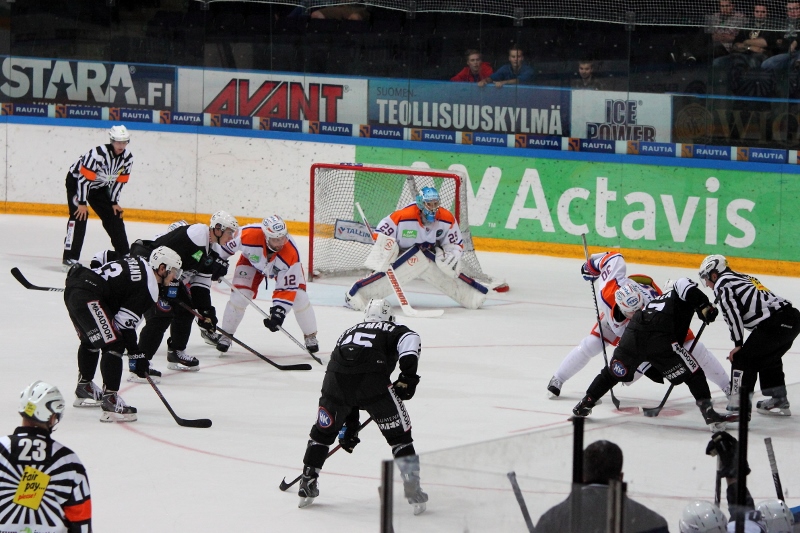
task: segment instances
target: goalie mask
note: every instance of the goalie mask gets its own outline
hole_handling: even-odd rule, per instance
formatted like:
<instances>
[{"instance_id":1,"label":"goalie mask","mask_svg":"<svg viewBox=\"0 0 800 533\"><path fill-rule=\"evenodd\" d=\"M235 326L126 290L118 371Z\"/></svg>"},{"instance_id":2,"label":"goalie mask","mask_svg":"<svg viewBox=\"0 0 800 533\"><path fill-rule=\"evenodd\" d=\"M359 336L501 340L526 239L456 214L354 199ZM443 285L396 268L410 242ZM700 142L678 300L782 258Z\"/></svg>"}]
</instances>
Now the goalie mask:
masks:
<instances>
[{"instance_id":1,"label":"goalie mask","mask_svg":"<svg viewBox=\"0 0 800 533\"><path fill-rule=\"evenodd\" d=\"M379 322L383 321L394 322L394 317L391 313L391 305L384 299L371 299L368 303L365 309L363 322Z\"/></svg>"},{"instance_id":2,"label":"goalie mask","mask_svg":"<svg viewBox=\"0 0 800 533\"><path fill-rule=\"evenodd\" d=\"M279 215L273 215L262 220L262 229L266 238L268 248L273 252L279 252L287 242L288 238L288 231L284 221Z\"/></svg>"},{"instance_id":3,"label":"goalie mask","mask_svg":"<svg viewBox=\"0 0 800 533\"><path fill-rule=\"evenodd\" d=\"M694 501L684 508L679 524L679 529L680 533L727 533L727 520L723 512L717 507L709 502L701 501Z\"/></svg>"},{"instance_id":4,"label":"goalie mask","mask_svg":"<svg viewBox=\"0 0 800 533\"><path fill-rule=\"evenodd\" d=\"M423 187L422 189L416 198L416 204L420 210L424 224L431 224L435 221L435 217L440 205L440 199L438 191L432 187Z\"/></svg>"},{"instance_id":5,"label":"goalie mask","mask_svg":"<svg viewBox=\"0 0 800 533\"><path fill-rule=\"evenodd\" d=\"M792 533L794 525L794 518L792 513L785 503L776 498L761 502L756 506L756 510L760 511L767 527L767 531L771 533Z\"/></svg>"},{"instance_id":6,"label":"goalie mask","mask_svg":"<svg viewBox=\"0 0 800 533\"><path fill-rule=\"evenodd\" d=\"M639 310L643 308L652 298L637 282L631 282L619 288L615 293L615 301L620 311L625 317L630 318Z\"/></svg>"},{"instance_id":7,"label":"goalie mask","mask_svg":"<svg viewBox=\"0 0 800 533\"><path fill-rule=\"evenodd\" d=\"M715 255L710 255L703 259L699 271L699 277L701 281L710 280L710 276L712 272L716 272L719 274L728 269L727 259L723 255L713 254Z\"/></svg>"},{"instance_id":8,"label":"goalie mask","mask_svg":"<svg viewBox=\"0 0 800 533\"><path fill-rule=\"evenodd\" d=\"M51 431L55 429L63 414L65 406L64 398L57 387L41 381L35 381L26 387L20 394L20 402L18 412L23 416L36 422L46 424ZM51 419L52 415L56 415L55 422L51 423Z\"/></svg>"}]
</instances>

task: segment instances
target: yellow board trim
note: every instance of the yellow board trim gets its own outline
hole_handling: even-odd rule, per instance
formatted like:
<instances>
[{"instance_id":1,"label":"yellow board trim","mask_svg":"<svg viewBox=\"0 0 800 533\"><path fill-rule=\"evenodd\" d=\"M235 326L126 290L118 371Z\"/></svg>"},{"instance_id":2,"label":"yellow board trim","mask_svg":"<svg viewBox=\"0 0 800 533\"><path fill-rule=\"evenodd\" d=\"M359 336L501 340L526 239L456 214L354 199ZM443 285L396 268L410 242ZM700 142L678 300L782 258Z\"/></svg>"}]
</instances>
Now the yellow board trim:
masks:
<instances>
[{"instance_id":1,"label":"yellow board trim","mask_svg":"<svg viewBox=\"0 0 800 533\"><path fill-rule=\"evenodd\" d=\"M473 237L476 250L483 251L541 255L582 259L584 254L582 245L548 243ZM705 255L686 253L617 248L616 250L623 254L628 262L663 266L665 265L697 269ZM767 274L796 277L800 277L800 267L797 262L738 257L726 255L729 263L734 270L755 274ZM167 224L183 219L190 223L207 223L212 215L191 213L133 209L127 208L124 213L125 220ZM13 202L3 202L1 213L14 214L68 217L67 205ZM295 235L308 235L308 223L300 222L286 221L289 232ZM261 222L262 218L236 217L241 225ZM590 253L607 251L608 248L590 247ZM90 210L90 216L95 216Z\"/></svg>"}]
</instances>

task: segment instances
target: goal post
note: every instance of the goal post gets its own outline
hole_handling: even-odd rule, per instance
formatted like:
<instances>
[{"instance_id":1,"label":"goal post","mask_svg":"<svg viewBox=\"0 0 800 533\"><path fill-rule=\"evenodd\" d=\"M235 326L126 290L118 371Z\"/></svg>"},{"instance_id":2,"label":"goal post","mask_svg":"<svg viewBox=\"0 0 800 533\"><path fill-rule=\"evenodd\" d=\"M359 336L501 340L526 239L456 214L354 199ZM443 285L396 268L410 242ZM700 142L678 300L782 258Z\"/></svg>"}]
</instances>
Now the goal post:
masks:
<instances>
[{"instance_id":1,"label":"goal post","mask_svg":"<svg viewBox=\"0 0 800 533\"><path fill-rule=\"evenodd\" d=\"M309 267L309 280L321 277L344 276L365 276L371 272L363 265L373 243L372 237L355 204L360 205L370 224L375 225L391 213L414 202L420 189L431 185L438 190L442 207L454 213L463 237L464 251L460 264L463 273L500 292L508 290L508 286L503 279L495 278L483 272L475 252L468 221L467 208L467 175L456 170L441 170L371 164L327 163L312 164L310 175Z\"/></svg>"}]
</instances>

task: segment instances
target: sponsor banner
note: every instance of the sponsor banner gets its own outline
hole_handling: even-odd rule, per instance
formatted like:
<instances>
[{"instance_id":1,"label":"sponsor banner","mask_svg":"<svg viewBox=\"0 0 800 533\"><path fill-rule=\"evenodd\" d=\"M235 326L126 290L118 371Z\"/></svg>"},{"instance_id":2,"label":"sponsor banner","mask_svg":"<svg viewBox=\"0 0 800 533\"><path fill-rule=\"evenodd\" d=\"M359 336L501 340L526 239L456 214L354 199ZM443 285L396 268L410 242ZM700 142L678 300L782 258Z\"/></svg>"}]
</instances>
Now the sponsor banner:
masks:
<instances>
[{"instance_id":1,"label":"sponsor banner","mask_svg":"<svg viewBox=\"0 0 800 533\"><path fill-rule=\"evenodd\" d=\"M515 147L520 148L528 148L554 150L562 150L562 138L555 136L549 136L527 135L519 134L515 136Z\"/></svg>"},{"instance_id":2,"label":"sponsor banner","mask_svg":"<svg viewBox=\"0 0 800 533\"><path fill-rule=\"evenodd\" d=\"M49 116L48 105L44 104L22 104L14 103L9 106L11 113L3 113L21 116L48 117ZM4 112L6 108L4 105Z\"/></svg>"},{"instance_id":3,"label":"sponsor banner","mask_svg":"<svg viewBox=\"0 0 800 533\"><path fill-rule=\"evenodd\" d=\"M415 141L446 143L450 143L452 144L456 142L456 132L452 131L431 130L421 129L411 129L410 140Z\"/></svg>"},{"instance_id":4,"label":"sponsor banner","mask_svg":"<svg viewBox=\"0 0 800 533\"><path fill-rule=\"evenodd\" d=\"M509 142L507 134L502 134L479 132L461 132L461 144L480 146L487 146L508 147Z\"/></svg>"},{"instance_id":5,"label":"sponsor banner","mask_svg":"<svg viewBox=\"0 0 800 533\"><path fill-rule=\"evenodd\" d=\"M598 153L615 153L616 147L615 141L597 140L593 140L570 138L568 144L568 150L571 151L589 152Z\"/></svg>"},{"instance_id":6,"label":"sponsor banner","mask_svg":"<svg viewBox=\"0 0 800 533\"><path fill-rule=\"evenodd\" d=\"M571 137L593 140L613 140L656 142L671 142L671 127L672 101L669 95L660 94L601 91L580 91L573 91L571 113L572 120Z\"/></svg>"},{"instance_id":7,"label":"sponsor banner","mask_svg":"<svg viewBox=\"0 0 800 533\"><path fill-rule=\"evenodd\" d=\"M359 127L359 136L379 139L404 140L404 127L382 126L376 126L365 124L361 124Z\"/></svg>"},{"instance_id":8,"label":"sponsor banner","mask_svg":"<svg viewBox=\"0 0 800 533\"><path fill-rule=\"evenodd\" d=\"M135 122L153 122L153 111L144 109L109 108L109 120L112 121Z\"/></svg>"},{"instance_id":9,"label":"sponsor banner","mask_svg":"<svg viewBox=\"0 0 800 533\"><path fill-rule=\"evenodd\" d=\"M67 105L69 106L56 105L56 118L92 119L101 120L102 118L102 107L96 106L75 106ZM60 108L65 108L63 117L60 112Z\"/></svg>"},{"instance_id":10,"label":"sponsor banner","mask_svg":"<svg viewBox=\"0 0 800 533\"><path fill-rule=\"evenodd\" d=\"M366 244L373 244L372 236L370 232L363 223L353 221L337 219L335 224L334 233L334 238L340 240L360 242Z\"/></svg>"},{"instance_id":11,"label":"sponsor banner","mask_svg":"<svg viewBox=\"0 0 800 533\"><path fill-rule=\"evenodd\" d=\"M202 113L185 113L166 111L160 111L160 124L173 124L195 126L204 126L204 118Z\"/></svg>"},{"instance_id":12,"label":"sponsor banner","mask_svg":"<svg viewBox=\"0 0 800 533\"><path fill-rule=\"evenodd\" d=\"M732 156L733 148L728 146L711 146L692 144L683 144L681 148L681 157L688 158L722 160L731 160Z\"/></svg>"},{"instance_id":13,"label":"sponsor banner","mask_svg":"<svg viewBox=\"0 0 800 533\"><path fill-rule=\"evenodd\" d=\"M672 143L629 141L628 140L626 154L631 155L656 156L677 157L677 152L676 145Z\"/></svg>"},{"instance_id":14,"label":"sponsor banner","mask_svg":"<svg viewBox=\"0 0 800 533\"><path fill-rule=\"evenodd\" d=\"M354 126L353 124L349 124L332 122L327 122L309 121L308 133L313 134L318 134L342 136L353 136Z\"/></svg>"},{"instance_id":15,"label":"sponsor banner","mask_svg":"<svg viewBox=\"0 0 800 533\"><path fill-rule=\"evenodd\" d=\"M737 150L737 160L741 161L782 164L788 162L788 152L785 150L758 148L753 148L739 147Z\"/></svg>"},{"instance_id":16,"label":"sponsor banner","mask_svg":"<svg viewBox=\"0 0 800 533\"><path fill-rule=\"evenodd\" d=\"M120 107L142 107L172 110L176 80L176 68L169 66L145 65L128 63L64 60L0 56L2 67L0 71L0 93L4 98L22 102L37 102L85 105L95 104Z\"/></svg>"},{"instance_id":17,"label":"sponsor banner","mask_svg":"<svg viewBox=\"0 0 800 533\"><path fill-rule=\"evenodd\" d=\"M591 245L606 249L617 247L649 251L690 253L702 255L719 254L771 260L800 261L800 219L795 213L800 202L800 184L780 173L761 173L755 180L751 171L652 165L526 157L357 146L355 160L360 163L378 162L389 165L413 164L433 168L458 169L469 174L467 187L469 222L473 236L508 240L576 245L580 243L580 234L588 234ZM393 203L367 213L370 218L379 219L395 208Z\"/></svg>"},{"instance_id":18,"label":"sponsor banner","mask_svg":"<svg viewBox=\"0 0 800 533\"><path fill-rule=\"evenodd\" d=\"M366 123L366 105L367 79L342 78L225 70L178 68L178 110L182 112L245 116L275 119L304 120L337 123ZM202 92L196 89L202 87Z\"/></svg>"},{"instance_id":19,"label":"sponsor banner","mask_svg":"<svg viewBox=\"0 0 800 533\"><path fill-rule=\"evenodd\" d=\"M259 129L264 130L287 132L302 133L303 131L303 121L298 120L259 118ZM218 114L213 116L219 116Z\"/></svg>"},{"instance_id":20,"label":"sponsor banner","mask_svg":"<svg viewBox=\"0 0 800 533\"><path fill-rule=\"evenodd\" d=\"M224 127L244 129L252 129L253 125L253 120L251 117L247 116L227 115L223 114L219 116L219 120L218 124L220 127Z\"/></svg>"},{"instance_id":21,"label":"sponsor banner","mask_svg":"<svg viewBox=\"0 0 800 533\"><path fill-rule=\"evenodd\" d=\"M729 145L765 148L800 149L800 105L792 101L781 103L740 98L736 99L688 96L673 96L672 126L673 130L673 142L693 144Z\"/></svg>"},{"instance_id":22,"label":"sponsor banner","mask_svg":"<svg viewBox=\"0 0 800 533\"><path fill-rule=\"evenodd\" d=\"M567 136L570 132L570 90L536 88L524 86L506 86L499 89L493 86L479 87L475 84L409 80L371 79L369 83L368 109L369 123L375 125L407 126L412 128L501 133L530 133L546 135Z\"/></svg>"}]
</instances>

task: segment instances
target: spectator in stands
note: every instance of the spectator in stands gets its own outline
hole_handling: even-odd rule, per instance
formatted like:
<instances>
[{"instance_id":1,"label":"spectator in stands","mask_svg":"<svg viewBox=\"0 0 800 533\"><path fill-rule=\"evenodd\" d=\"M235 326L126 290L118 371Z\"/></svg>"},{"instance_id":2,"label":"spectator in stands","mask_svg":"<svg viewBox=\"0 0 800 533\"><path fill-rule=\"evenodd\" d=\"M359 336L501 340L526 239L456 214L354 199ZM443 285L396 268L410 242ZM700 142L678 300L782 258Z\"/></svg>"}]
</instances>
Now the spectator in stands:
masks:
<instances>
[{"instance_id":1,"label":"spectator in stands","mask_svg":"<svg viewBox=\"0 0 800 533\"><path fill-rule=\"evenodd\" d=\"M730 53L733 43L739 31L745 24L746 19L745 15L737 11L732 0L719 0L719 12L715 13L711 16L709 24L712 28L713 56L715 58L725 57Z\"/></svg>"},{"instance_id":2,"label":"spectator in stands","mask_svg":"<svg viewBox=\"0 0 800 533\"><path fill-rule=\"evenodd\" d=\"M566 531L577 531L581 533L604 533L608 526L607 514L608 508L608 483L613 480L622 481L623 454L619 446L609 441L602 440L591 443L583 452L583 485L575 488L567 499L544 513L534 529L538 533L562 533ZM623 514L624 519L623 530L627 533L665 533L669 531L667 521L660 515L624 495ZM577 504L576 512L577 516L572 516L573 503ZM578 520L579 524L574 524L571 520Z\"/></svg>"},{"instance_id":3,"label":"spectator in stands","mask_svg":"<svg viewBox=\"0 0 800 533\"><path fill-rule=\"evenodd\" d=\"M765 1L761 0L756 2L753 7L752 29L744 29L739 32L732 46L732 53L742 54L751 68L759 68L764 60L772 55L777 46L777 41L783 38L783 32L765 30L768 24L768 7Z\"/></svg>"},{"instance_id":4,"label":"spectator in stands","mask_svg":"<svg viewBox=\"0 0 800 533\"><path fill-rule=\"evenodd\" d=\"M478 50L472 49L468 49L465 53L466 65L459 73L452 77L450 81L457 82L479 82L493 74L493 70L490 64L482 60L482 55Z\"/></svg>"},{"instance_id":5,"label":"spectator in stands","mask_svg":"<svg viewBox=\"0 0 800 533\"><path fill-rule=\"evenodd\" d=\"M352 4L354 5L339 5L321 8L310 13L310 18L323 19L348 20L355 21L369 21L370 15L368 10L363 6Z\"/></svg>"},{"instance_id":6,"label":"spectator in stands","mask_svg":"<svg viewBox=\"0 0 800 533\"><path fill-rule=\"evenodd\" d=\"M534 77L534 69L524 63L524 54L522 49L514 44L509 50L509 64L503 66L491 75L478 82L478 86L482 87L490 83L498 87L509 84L532 84Z\"/></svg>"},{"instance_id":7,"label":"spectator in stands","mask_svg":"<svg viewBox=\"0 0 800 533\"><path fill-rule=\"evenodd\" d=\"M800 1L794 0L789 0L786 4L786 18L783 27L786 29L784 33L776 42L776 47L779 52L763 61L761 66L763 69L785 71L790 67L798 57L797 46L797 31L800 21Z\"/></svg>"},{"instance_id":8,"label":"spectator in stands","mask_svg":"<svg viewBox=\"0 0 800 533\"><path fill-rule=\"evenodd\" d=\"M604 83L594 76L594 63L590 60L583 60L578 62L578 72L579 78L572 81L571 85L573 89L604 90Z\"/></svg>"}]
</instances>

